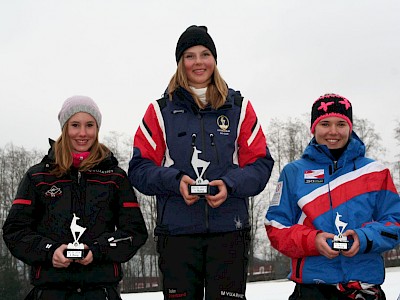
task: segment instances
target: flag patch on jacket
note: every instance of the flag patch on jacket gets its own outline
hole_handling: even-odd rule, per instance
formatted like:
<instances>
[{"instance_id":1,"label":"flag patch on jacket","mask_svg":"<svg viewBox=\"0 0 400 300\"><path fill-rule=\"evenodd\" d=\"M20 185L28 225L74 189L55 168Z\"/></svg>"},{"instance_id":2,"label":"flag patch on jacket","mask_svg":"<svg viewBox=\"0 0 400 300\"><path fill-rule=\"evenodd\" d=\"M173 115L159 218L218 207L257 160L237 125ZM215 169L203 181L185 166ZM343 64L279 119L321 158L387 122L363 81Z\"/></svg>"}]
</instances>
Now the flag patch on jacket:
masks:
<instances>
[{"instance_id":1,"label":"flag patch on jacket","mask_svg":"<svg viewBox=\"0 0 400 300\"><path fill-rule=\"evenodd\" d=\"M320 169L316 170L308 170L304 171L304 179L306 184L311 183L324 183L324 169Z\"/></svg>"}]
</instances>

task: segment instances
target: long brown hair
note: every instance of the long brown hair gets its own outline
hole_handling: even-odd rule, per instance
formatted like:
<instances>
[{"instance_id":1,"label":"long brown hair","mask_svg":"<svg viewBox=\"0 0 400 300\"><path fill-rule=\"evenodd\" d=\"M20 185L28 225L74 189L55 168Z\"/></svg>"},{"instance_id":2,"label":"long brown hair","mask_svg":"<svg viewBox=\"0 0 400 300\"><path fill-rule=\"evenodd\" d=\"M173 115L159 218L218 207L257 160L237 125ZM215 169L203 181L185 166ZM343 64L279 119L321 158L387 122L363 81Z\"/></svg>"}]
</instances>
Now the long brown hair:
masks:
<instances>
[{"instance_id":1,"label":"long brown hair","mask_svg":"<svg viewBox=\"0 0 400 300\"><path fill-rule=\"evenodd\" d=\"M59 177L67 173L71 167L73 162L72 153L73 153L71 144L70 140L68 136L68 120L62 128L62 133L53 146L55 158L55 163L51 173ZM82 162L79 167L79 171L83 172L93 168L107 157L110 155L110 150L104 145L98 141L99 128L97 126L97 133L95 141L90 150L89 156L84 160Z\"/></svg>"},{"instance_id":2,"label":"long brown hair","mask_svg":"<svg viewBox=\"0 0 400 300\"><path fill-rule=\"evenodd\" d=\"M219 72L216 63L215 66L211 81L207 88L206 97L208 102L212 108L217 109L225 103L228 92L227 84L222 77ZM181 87L188 91L192 96L199 108L204 108L204 104L200 100L197 95L193 92L189 85L187 75L184 66L183 59L184 59L182 55L178 63L176 72L172 77L168 86L168 92L170 100L172 99L172 94L177 88Z\"/></svg>"}]
</instances>

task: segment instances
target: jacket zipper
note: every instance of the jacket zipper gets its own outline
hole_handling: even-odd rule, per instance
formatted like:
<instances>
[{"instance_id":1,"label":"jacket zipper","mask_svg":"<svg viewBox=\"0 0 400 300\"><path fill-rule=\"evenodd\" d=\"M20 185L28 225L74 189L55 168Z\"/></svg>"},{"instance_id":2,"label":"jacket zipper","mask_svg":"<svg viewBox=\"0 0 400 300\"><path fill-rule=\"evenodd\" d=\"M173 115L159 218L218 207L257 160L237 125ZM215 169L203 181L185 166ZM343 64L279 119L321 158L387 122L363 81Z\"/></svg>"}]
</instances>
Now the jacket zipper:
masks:
<instances>
[{"instance_id":1,"label":"jacket zipper","mask_svg":"<svg viewBox=\"0 0 400 300\"><path fill-rule=\"evenodd\" d=\"M199 114L198 113L198 118L200 122L201 134L202 139L201 137L202 150L204 151L205 149L205 137L204 122L203 117ZM208 233L209 229L209 216L208 205L206 199L204 199L204 203L205 219L205 224L206 230ZM196 146L195 145L196 134L192 134L192 147ZM205 177L206 172L202 175Z\"/></svg>"},{"instance_id":2,"label":"jacket zipper","mask_svg":"<svg viewBox=\"0 0 400 300\"><path fill-rule=\"evenodd\" d=\"M194 147L195 146L196 134L192 134L191 146Z\"/></svg>"},{"instance_id":3,"label":"jacket zipper","mask_svg":"<svg viewBox=\"0 0 400 300\"><path fill-rule=\"evenodd\" d=\"M85 201L86 196L83 188L82 187L82 172L78 171L77 178L78 182L79 198L80 199L77 199L79 207L80 210L81 208L82 214L82 222L86 223L85 205L86 199Z\"/></svg>"},{"instance_id":4,"label":"jacket zipper","mask_svg":"<svg viewBox=\"0 0 400 300\"><path fill-rule=\"evenodd\" d=\"M202 146L203 154L206 155L205 151L206 149L205 145L206 143L205 139L204 120L202 116L200 115L199 114L200 122L201 133L202 139L201 138L202 144ZM209 210L207 201L204 198L205 208L205 223L206 231L209 232ZM206 170L203 175L205 179L207 171L208 170Z\"/></svg>"}]
</instances>

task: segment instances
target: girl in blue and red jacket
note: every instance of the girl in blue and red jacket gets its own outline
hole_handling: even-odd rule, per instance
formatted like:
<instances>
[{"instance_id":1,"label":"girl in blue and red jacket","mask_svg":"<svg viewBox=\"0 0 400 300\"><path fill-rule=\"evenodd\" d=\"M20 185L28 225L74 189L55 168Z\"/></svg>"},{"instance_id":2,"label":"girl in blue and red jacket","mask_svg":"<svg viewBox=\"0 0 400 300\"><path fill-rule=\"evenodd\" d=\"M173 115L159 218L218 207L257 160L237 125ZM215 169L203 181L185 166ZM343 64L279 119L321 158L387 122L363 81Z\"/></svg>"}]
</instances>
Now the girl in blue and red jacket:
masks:
<instances>
[{"instance_id":1,"label":"girl in blue and red jacket","mask_svg":"<svg viewBox=\"0 0 400 300\"><path fill-rule=\"evenodd\" d=\"M265 225L272 246L285 255L291 258L291 272L288 277L296 283L295 290L289 299L386 299L380 287L384 280L385 271L382 253L395 247L400 242L400 199L388 169L378 162L365 157L365 145L352 130L352 106L348 99L335 94L327 94L317 99L312 106L311 121L311 132L315 135L299 160L289 163L282 171L273 197L266 215Z\"/></svg>"},{"instance_id":2,"label":"girl in blue and red jacket","mask_svg":"<svg viewBox=\"0 0 400 300\"><path fill-rule=\"evenodd\" d=\"M150 104L134 137L134 149L128 174L132 184L142 193L157 196L157 225L155 231L158 242L159 264L163 277L164 299L203 299L205 287L205 299L224 299L230 297L245 299L245 294L249 241L248 197L256 195L263 190L270 176L273 164L264 135L252 105L237 92L228 88L218 71L216 62L217 54L214 43L205 26L190 26L179 38L176 49L177 70L170 82L164 97Z\"/></svg>"}]
</instances>

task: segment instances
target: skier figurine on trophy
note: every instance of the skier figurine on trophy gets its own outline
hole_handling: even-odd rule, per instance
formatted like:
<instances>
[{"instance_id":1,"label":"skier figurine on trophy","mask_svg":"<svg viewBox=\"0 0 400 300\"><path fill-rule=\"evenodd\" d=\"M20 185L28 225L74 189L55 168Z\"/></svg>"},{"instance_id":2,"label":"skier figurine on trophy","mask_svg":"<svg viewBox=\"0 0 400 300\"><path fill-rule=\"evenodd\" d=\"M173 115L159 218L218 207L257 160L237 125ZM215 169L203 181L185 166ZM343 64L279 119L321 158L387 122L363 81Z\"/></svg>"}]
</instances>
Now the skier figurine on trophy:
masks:
<instances>
[{"instance_id":1,"label":"skier figurine on trophy","mask_svg":"<svg viewBox=\"0 0 400 300\"><path fill-rule=\"evenodd\" d=\"M79 239L82 235L86 229L86 228L81 226L76 223L80 218L75 215L75 213L74 212L72 221L70 227L74 240L74 242L67 245L67 248L65 253L65 257L71 259L76 260L83 259L84 257L84 244L78 242Z\"/></svg>"},{"instance_id":2,"label":"skier figurine on trophy","mask_svg":"<svg viewBox=\"0 0 400 300\"><path fill-rule=\"evenodd\" d=\"M196 182L194 185L188 185L189 189L189 194L194 195L206 195L210 193L210 189L209 182L207 179L202 178L204 174L210 163L199 158L199 153L201 153L200 149L199 151L194 145L193 149L194 149L191 161L191 163L195 172L197 177ZM199 172L199 169L201 169L201 172Z\"/></svg>"},{"instance_id":3,"label":"skier figurine on trophy","mask_svg":"<svg viewBox=\"0 0 400 300\"><path fill-rule=\"evenodd\" d=\"M334 236L334 238L332 244L332 249L338 251L342 250L343 251L347 251L349 248L349 242L346 236L343 236L343 234L344 230L348 223L346 223L342 221L340 221L340 217L343 217L337 211L336 214L335 225L337 229L339 234Z\"/></svg>"}]
</instances>

